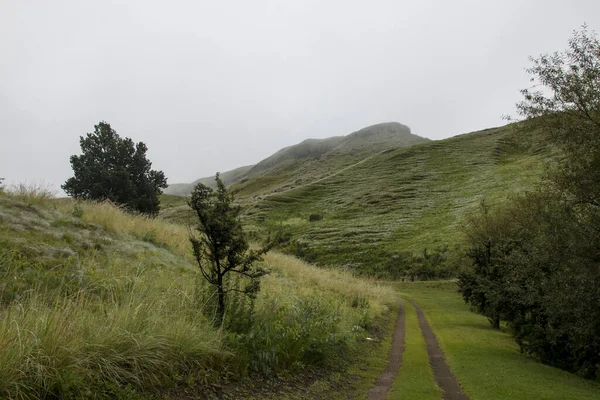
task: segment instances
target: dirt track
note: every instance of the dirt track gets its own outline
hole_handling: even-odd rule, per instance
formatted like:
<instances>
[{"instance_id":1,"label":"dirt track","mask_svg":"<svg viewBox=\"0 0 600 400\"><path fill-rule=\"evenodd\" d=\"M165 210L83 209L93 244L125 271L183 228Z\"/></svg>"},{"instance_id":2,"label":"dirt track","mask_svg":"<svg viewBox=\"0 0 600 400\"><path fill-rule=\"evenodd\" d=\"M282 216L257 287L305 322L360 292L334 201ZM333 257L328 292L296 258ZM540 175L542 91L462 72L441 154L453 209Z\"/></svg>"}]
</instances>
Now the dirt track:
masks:
<instances>
[{"instance_id":1,"label":"dirt track","mask_svg":"<svg viewBox=\"0 0 600 400\"><path fill-rule=\"evenodd\" d=\"M385 400L390 389L398 373L400 367L405 346L405 316L403 303L400 303L398 313L396 324L392 338L392 346L388 358L388 364L376 382L374 387L369 390L367 400Z\"/></svg>"},{"instance_id":2,"label":"dirt track","mask_svg":"<svg viewBox=\"0 0 600 400\"><path fill-rule=\"evenodd\" d=\"M469 398L463 393L459 383L447 364L443 353L439 345L436 337L419 306L412 302L416 310L421 330L425 340L430 363L434 373L434 377L438 385L443 391L443 400L468 400Z\"/></svg>"}]
</instances>

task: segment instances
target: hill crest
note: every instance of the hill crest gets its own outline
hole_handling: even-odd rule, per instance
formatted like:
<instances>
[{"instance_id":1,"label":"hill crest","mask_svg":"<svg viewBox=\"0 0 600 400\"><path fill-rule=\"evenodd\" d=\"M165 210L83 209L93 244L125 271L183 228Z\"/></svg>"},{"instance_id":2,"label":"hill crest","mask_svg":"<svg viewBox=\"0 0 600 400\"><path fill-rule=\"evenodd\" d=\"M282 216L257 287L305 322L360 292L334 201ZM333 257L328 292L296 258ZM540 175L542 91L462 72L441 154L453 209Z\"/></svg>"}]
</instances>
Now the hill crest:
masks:
<instances>
[{"instance_id":1,"label":"hill crest","mask_svg":"<svg viewBox=\"0 0 600 400\"><path fill-rule=\"evenodd\" d=\"M221 173L221 178L226 185L240 184L240 191L245 189L244 183L250 180L254 181L252 190L256 189L256 178L263 187L265 192L280 191L299 183L304 183L323 178L323 174L315 175L315 171L324 171L331 170L335 167L347 167L381 151L425 142L430 140L413 134L408 126L397 122L387 122L368 126L344 136L337 136L321 139L306 139L297 144L285 147L254 165L242 167ZM186 195L190 193L194 185L200 182L210 186L214 186L214 176L199 179L190 184L180 183L170 185L163 193L174 195Z\"/></svg>"}]
</instances>

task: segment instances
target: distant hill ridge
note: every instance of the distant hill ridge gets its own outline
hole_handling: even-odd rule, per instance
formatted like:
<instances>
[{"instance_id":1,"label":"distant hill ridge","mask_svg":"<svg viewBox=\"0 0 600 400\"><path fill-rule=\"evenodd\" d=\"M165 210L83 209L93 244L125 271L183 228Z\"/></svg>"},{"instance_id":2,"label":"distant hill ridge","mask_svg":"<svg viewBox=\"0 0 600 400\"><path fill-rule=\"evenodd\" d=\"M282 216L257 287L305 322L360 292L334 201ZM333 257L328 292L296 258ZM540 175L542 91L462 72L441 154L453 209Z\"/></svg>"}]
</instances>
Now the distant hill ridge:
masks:
<instances>
[{"instance_id":1,"label":"distant hill ridge","mask_svg":"<svg viewBox=\"0 0 600 400\"><path fill-rule=\"evenodd\" d=\"M322 172L351 165L369 156L385 150L426 142L428 139L412 134L408 126L395 122L388 122L369 126L344 136L338 136L322 139L307 139L297 144L283 148L272 155L254 165L246 166L221 173L221 178L226 185L241 184L238 189L243 191L246 187L242 184L249 179L253 178L251 191L256 191L258 185L266 192L278 191L285 187L289 187L295 183L305 183L325 177ZM200 182L208 186L214 186L214 176L201 178L189 184L184 183L172 184L165 190L165 194L178 195L186 195L190 193L194 185ZM316 170L322 175L315 175Z\"/></svg>"}]
</instances>

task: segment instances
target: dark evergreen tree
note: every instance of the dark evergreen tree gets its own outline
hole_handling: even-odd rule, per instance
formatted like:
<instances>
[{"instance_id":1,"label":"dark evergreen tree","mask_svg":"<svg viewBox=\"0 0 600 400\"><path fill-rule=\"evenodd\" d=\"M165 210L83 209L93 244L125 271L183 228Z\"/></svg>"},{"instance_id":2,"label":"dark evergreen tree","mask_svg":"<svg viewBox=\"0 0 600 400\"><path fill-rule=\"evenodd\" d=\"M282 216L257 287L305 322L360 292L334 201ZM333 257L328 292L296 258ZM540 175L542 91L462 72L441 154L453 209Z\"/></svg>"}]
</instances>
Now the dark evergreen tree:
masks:
<instances>
[{"instance_id":1,"label":"dark evergreen tree","mask_svg":"<svg viewBox=\"0 0 600 400\"><path fill-rule=\"evenodd\" d=\"M151 215L156 215L159 210L159 197L163 189L167 187L167 180L163 172L151 169L151 163L146 157L147 147L142 141L136 144L129 138L122 138L105 122L101 122L94 127L94 133L89 133L84 137L80 137L80 144L83 155L72 155L70 160L75 176L70 178L61 187L69 195L78 199L103 200L107 199L129 210Z\"/></svg>"}]
</instances>

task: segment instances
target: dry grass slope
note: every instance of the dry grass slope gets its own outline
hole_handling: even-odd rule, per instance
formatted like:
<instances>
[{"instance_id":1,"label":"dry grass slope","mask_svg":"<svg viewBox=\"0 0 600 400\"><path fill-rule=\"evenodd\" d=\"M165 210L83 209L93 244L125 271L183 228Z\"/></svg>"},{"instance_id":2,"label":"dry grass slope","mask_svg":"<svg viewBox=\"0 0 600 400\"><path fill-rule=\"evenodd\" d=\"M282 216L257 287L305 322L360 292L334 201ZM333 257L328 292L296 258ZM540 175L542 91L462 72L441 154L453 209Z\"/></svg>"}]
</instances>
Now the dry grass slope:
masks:
<instances>
[{"instance_id":1,"label":"dry grass slope","mask_svg":"<svg viewBox=\"0 0 600 400\"><path fill-rule=\"evenodd\" d=\"M216 382L223 373L243 374L249 368L264 372L282 370L319 362L319 358L345 347L349 352L362 340L374 322L385 313L394 300L393 292L374 283L364 282L344 273L320 270L288 256L272 253L263 262L274 272L265 279L256 304L254 321L248 328L248 334L231 335L212 326L210 313L205 303L210 293L200 280L190 256L186 228L160 220L126 214L111 205L51 198L44 192L32 193L25 190L14 194L0 193L0 376L0 398L39 398L124 397L146 396L159 387ZM299 342L288 339L299 335L304 339Z\"/></svg>"}]
</instances>

